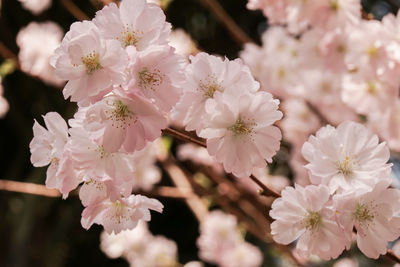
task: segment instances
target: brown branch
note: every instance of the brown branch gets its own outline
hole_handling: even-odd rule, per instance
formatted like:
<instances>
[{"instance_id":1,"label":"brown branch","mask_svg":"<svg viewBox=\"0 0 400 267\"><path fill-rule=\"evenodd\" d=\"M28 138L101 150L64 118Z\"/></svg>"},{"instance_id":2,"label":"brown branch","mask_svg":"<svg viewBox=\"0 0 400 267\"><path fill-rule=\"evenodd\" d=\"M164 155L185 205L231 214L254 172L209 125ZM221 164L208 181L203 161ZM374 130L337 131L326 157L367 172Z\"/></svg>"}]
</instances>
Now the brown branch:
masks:
<instances>
[{"instance_id":1,"label":"brown branch","mask_svg":"<svg viewBox=\"0 0 400 267\"><path fill-rule=\"evenodd\" d=\"M318 109L316 106L315 106L310 102L306 100L304 100L307 106L310 110L312 112L317 116L320 121L320 122L322 125L326 125L330 124L328 120L325 117ZM333 125L332 123L331 125Z\"/></svg>"},{"instance_id":2,"label":"brown branch","mask_svg":"<svg viewBox=\"0 0 400 267\"><path fill-rule=\"evenodd\" d=\"M50 189L43 185L39 184L29 183L25 182L21 182L6 180L0 180L0 190L4 190L6 191L24 193L37 195L49 197L59 197L62 195L55 189Z\"/></svg>"},{"instance_id":3,"label":"brown branch","mask_svg":"<svg viewBox=\"0 0 400 267\"><path fill-rule=\"evenodd\" d=\"M390 249L388 249L386 254L385 255L386 257L395 262L400 264L400 258Z\"/></svg>"},{"instance_id":4,"label":"brown branch","mask_svg":"<svg viewBox=\"0 0 400 267\"><path fill-rule=\"evenodd\" d=\"M178 139L186 142L190 142L198 145L204 147L206 147L206 143L204 139L196 138L194 138L188 135L187 132L182 132L171 128L167 128L162 130L163 134L172 136Z\"/></svg>"},{"instance_id":5,"label":"brown branch","mask_svg":"<svg viewBox=\"0 0 400 267\"><path fill-rule=\"evenodd\" d=\"M246 43L252 42L254 43L251 39L235 22L228 14L219 3L215 0L201 0L199 1L203 4L202 5L211 10L211 11L215 16L226 28L232 36L236 42L240 45L242 45Z\"/></svg>"},{"instance_id":6,"label":"brown branch","mask_svg":"<svg viewBox=\"0 0 400 267\"><path fill-rule=\"evenodd\" d=\"M178 131L171 128L167 128L163 130L162 129L163 133L164 134L172 136L177 138L186 142L191 142L201 146L206 147L206 142L202 139L196 138L189 136L187 132ZM267 197L276 197L274 198L280 197L280 195L274 191L270 189L264 184L255 177L255 176L251 175L250 177L256 184L260 186L262 190L260 194Z\"/></svg>"},{"instance_id":7,"label":"brown branch","mask_svg":"<svg viewBox=\"0 0 400 267\"><path fill-rule=\"evenodd\" d=\"M89 20L89 17L77 6L70 0L60 0L62 5L66 8L68 12L78 20L80 21L85 20Z\"/></svg>"},{"instance_id":8,"label":"brown branch","mask_svg":"<svg viewBox=\"0 0 400 267\"><path fill-rule=\"evenodd\" d=\"M261 190L259 191L260 195L262 195L268 197L273 197L278 198L282 196L278 193L270 189L263 183L257 178L253 175L251 175L250 178L253 181L259 186L261 187Z\"/></svg>"},{"instance_id":9,"label":"brown branch","mask_svg":"<svg viewBox=\"0 0 400 267\"><path fill-rule=\"evenodd\" d=\"M165 186L159 186L149 191L138 192L149 197L159 197L170 198L185 199L192 198L195 196L193 192L189 189L187 188L180 188Z\"/></svg>"},{"instance_id":10,"label":"brown branch","mask_svg":"<svg viewBox=\"0 0 400 267\"><path fill-rule=\"evenodd\" d=\"M208 209L203 202L197 195L193 193L193 190L188 178L184 172L175 164L173 158L169 158L168 160L161 162L164 168L167 172L175 185L179 188L186 190L192 194L192 197L185 199L187 204L194 214L198 220L198 221L202 222L208 213Z\"/></svg>"}]
</instances>

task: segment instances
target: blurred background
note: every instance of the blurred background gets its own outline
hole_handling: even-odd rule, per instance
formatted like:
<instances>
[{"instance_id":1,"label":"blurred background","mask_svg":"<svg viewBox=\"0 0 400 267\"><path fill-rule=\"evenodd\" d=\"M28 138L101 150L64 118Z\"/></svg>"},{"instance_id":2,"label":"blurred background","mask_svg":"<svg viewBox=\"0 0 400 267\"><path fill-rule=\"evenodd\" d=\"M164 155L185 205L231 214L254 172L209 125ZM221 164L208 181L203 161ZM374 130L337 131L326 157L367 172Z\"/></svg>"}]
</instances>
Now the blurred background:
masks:
<instances>
[{"instance_id":1,"label":"blurred background","mask_svg":"<svg viewBox=\"0 0 400 267\"><path fill-rule=\"evenodd\" d=\"M71 118L76 110L76 106L63 98L61 91L63 87L50 85L21 71L13 60L19 54L19 48L16 42L16 37L19 31L33 21L39 22L54 21L66 32L76 19L76 12L70 9L72 3L90 19L94 17L95 12L103 6L102 1L94 0L53 0L49 8L36 15L24 8L19 0L1 0L0 29L0 73L5 97L9 104L9 111L0 121L0 179L20 181L43 184L45 180L46 168L33 168L30 162L29 142L32 138L32 127L34 119L43 124L41 116L51 111L56 111L66 119ZM123 259L113 260L109 259L99 250L99 237L103 227L95 225L87 231L80 226L80 215L83 209L77 195L70 196L67 200L5 191L0 191L0 266L10 266L14 267L33 266L55 267L62 266L129 266ZM201 0L170 0L165 2L164 8L168 21L176 28L183 28L196 43L198 48L209 53L224 55L231 59L235 59L242 48ZM153 213L150 228L153 234L161 234L177 242L180 263L198 259L195 241L199 233L196 219L183 201L170 199L160 199L165 208L163 214ZM262 32L267 28L268 23L260 11L251 11L246 9L247 0L217 0L245 33L258 43ZM400 5L400 0L374 1L362 1L365 13L373 13L376 19L390 12L395 13ZM265 245L258 244L265 253L265 266L274 266L273 252Z\"/></svg>"}]
</instances>

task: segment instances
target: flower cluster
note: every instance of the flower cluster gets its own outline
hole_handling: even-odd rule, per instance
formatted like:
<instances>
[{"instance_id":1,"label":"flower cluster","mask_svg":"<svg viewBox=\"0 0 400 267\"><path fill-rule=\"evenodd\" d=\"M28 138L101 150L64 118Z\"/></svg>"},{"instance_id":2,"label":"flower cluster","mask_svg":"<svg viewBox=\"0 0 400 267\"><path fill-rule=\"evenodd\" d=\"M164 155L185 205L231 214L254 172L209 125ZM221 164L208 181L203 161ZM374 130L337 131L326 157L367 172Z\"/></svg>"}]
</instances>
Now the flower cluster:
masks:
<instances>
[{"instance_id":1,"label":"flower cluster","mask_svg":"<svg viewBox=\"0 0 400 267\"><path fill-rule=\"evenodd\" d=\"M362 125L354 122L344 122L336 128L329 125L322 128L303 145L302 154L309 163L305 166L308 170L312 185L288 187L282 191L282 197L274 201L270 215L276 220L271 225L271 232L277 242L284 244L288 244L299 238L296 248L300 255L308 256L314 254L326 260L338 257L345 248L349 249L352 241L353 229L356 229L356 238L359 249L368 257L377 258L382 254L386 253L387 242L395 240L400 236L400 220L399 216L400 206L400 190L389 188L391 182L390 176L391 164L387 163L389 156L389 150L385 142L379 143L378 137L372 133Z\"/></svg>"},{"instance_id":2,"label":"flower cluster","mask_svg":"<svg viewBox=\"0 0 400 267\"><path fill-rule=\"evenodd\" d=\"M161 130L167 126L168 114L174 104L178 101L184 60L174 53L167 40L171 26L165 22L165 16L160 8L143 0L125 0L119 6L112 4L97 12L94 21L74 22L50 61L59 77L68 81L63 91L65 97L77 102L78 110L68 126L61 116L53 112L46 114L44 118L47 130L35 122L33 139L30 146L32 154L31 161L36 166L50 165L47 171L46 186L58 189L65 197L81 183L79 196L85 208L82 214L82 226L88 228L94 223L103 225L106 231L118 233L122 230L134 228L139 220L150 220L150 210L161 212L163 207L158 200L132 194L132 190L149 190L161 177L161 173L154 165L156 155L154 142L161 134Z\"/></svg>"},{"instance_id":3,"label":"flower cluster","mask_svg":"<svg viewBox=\"0 0 400 267\"><path fill-rule=\"evenodd\" d=\"M131 230L126 230L118 234L110 234L103 232L100 237L101 241L100 246L102 251L110 258L116 258L123 257L129 262L130 266L157 267L167 267L180 266L177 260L177 246L175 242L166 238L163 236L155 236L149 231L146 222L141 221L135 229ZM202 267L203 265L198 262L189 262L182 267Z\"/></svg>"},{"instance_id":4,"label":"flower cluster","mask_svg":"<svg viewBox=\"0 0 400 267\"><path fill-rule=\"evenodd\" d=\"M47 129L34 122L34 137L30 145L32 155L31 160L35 167L50 165L47 171L46 186L58 189L66 198L70 191L81 185L80 196L84 209L81 222L84 228L88 228L94 223L103 225L108 233L134 228L139 220L150 220L149 210L162 211L162 204L154 199L132 194L132 190L149 190L161 177L160 171L154 166L155 156L154 141L161 136L161 130L168 126L169 121L186 126L186 130L195 130L202 137L207 138L207 152L221 163L226 171L240 177L249 175L258 168L265 168L266 161L270 162L280 146L281 131L273 124L283 116L278 109L279 102L266 92L259 91L259 83L255 81L249 70L240 59L232 61L203 53L190 57L189 63L186 56L178 55L168 42L171 27L159 6L140 0L123 0L119 6L112 3L96 13L94 20L73 23L49 61L56 75L67 81L63 91L63 96L77 103L78 110L68 124L56 112L45 114L44 119ZM27 34L22 33L20 38L22 47ZM27 28L38 28L43 27L35 24ZM22 49L20 54L33 54Z\"/></svg>"},{"instance_id":5,"label":"flower cluster","mask_svg":"<svg viewBox=\"0 0 400 267\"><path fill-rule=\"evenodd\" d=\"M63 86L64 81L56 77L53 69L49 63L49 60L55 49L60 45L62 37L64 33L60 26L59 26L53 22L48 22L40 23L32 22L20 30L17 36L16 41L20 49L18 56L19 61L21 66L21 70L33 76L41 79L48 84L56 86Z\"/></svg>"},{"instance_id":6,"label":"flower cluster","mask_svg":"<svg viewBox=\"0 0 400 267\"><path fill-rule=\"evenodd\" d=\"M244 241L238 231L238 227L236 217L226 214L221 211L214 211L209 213L200 226L200 236L197 241L197 244L199 248L199 254L200 258L211 263L217 264L222 267L231 267L242 266L253 267L260 266L262 262L262 255L258 248Z\"/></svg>"},{"instance_id":7,"label":"flower cluster","mask_svg":"<svg viewBox=\"0 0 400 267\"><path fill-rule=\"evenodd\" d=\"M280 147L281 131L272 125L283 116L278 109L279 101L273 98L270 93L259 91L259 83L255 81L248 68L239 59L232 61L203 53L200 53L190 58L191 62L185 72L186 78L183 95L175 107L172 114L173 118L182 122L188 131L195 130L199 136L207 139L207 148L210 155L215 157L216 161L223 164L225 171L230 172L239 177L248 176L253 172L255 168L265 167L265 161L271 162L273 157Z\"/></svg>"}]
</instances>

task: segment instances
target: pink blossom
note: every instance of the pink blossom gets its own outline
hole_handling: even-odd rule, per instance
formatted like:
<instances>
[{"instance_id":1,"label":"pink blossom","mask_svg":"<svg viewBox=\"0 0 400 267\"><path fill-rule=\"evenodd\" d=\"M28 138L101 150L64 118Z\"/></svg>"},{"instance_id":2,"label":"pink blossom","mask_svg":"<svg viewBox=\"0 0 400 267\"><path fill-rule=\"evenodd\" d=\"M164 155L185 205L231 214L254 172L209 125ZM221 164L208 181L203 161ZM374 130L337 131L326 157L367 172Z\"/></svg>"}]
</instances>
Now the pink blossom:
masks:
<instances>
[{"instance_id":1,"label":"pink blossom","mask_svg":"<svg viewBox=\"0 0 400 267\"><path fill-rule=\"evenodd\" d=\"M284 118L280 121L280 125L285 139L296 145L300 143L304 143L310 134L314 133L318 129L320 128L320 122L318 118L309 108L303 100L296 98L290 98L282 102L282 107L284 114Z\"/></svg>"},{"instance_id":2,"label":"pink blossom","mask_svg":"<svg viewBox=\"0 0 400 267\"><path fill-rule=\"evenodd\" d=\"M43 117L47 130L42 126L35 120L33 127L33 131L34 137L30 143L31 159L32 164L36 167L40 167L45 166L49 164L54 164L61 158L64 151L64 147L68 139L68 127L65 121L58 113L54 112L49 112Z\"/></svg>"},{"instance_id":3,"label":"pink blossom","mask_svg":"<svg viewBox=\"0 0 400 267\"><path fill-rule=\"evenodd\" d=\"M271 225L271 233L276 242L286 245L294 241L299 238L296 247L300 255L307 256L314 254L325 260L338 257L344 249L346 244L346 240L344 234L335 221L334 212L328 205L330 199L329 188L323 185L316 186L312 185L305 187L297 185L295 188L287 187L282 192L282 197L275 200L272 205L270 216L275 220Z\"/></svg>"},{"instance_id":4,"label":"pink blossom","mask_svg":"<svg viewBox=\"0 0 400 267\"><path fill-rule=\"evenodd\" d=\"M103 225L106 232L109 233L118 233L126 229L131 229L135 228L139 220L149 221L151 217L149 209L154 210L158 212L162 212L163 206L158 200L149 198L139 195L132 195L126 198L121 198L115 201L105 199L101 201L97 201L85 208L82 214L81 224L85 229L89 229L93 223L99 224Z\"/></svg>"},{"instance_id":5,"label":"pink blossom","mask_svg":"<svg viewBox=\"0 0 400 267\"><path fill-rule=\"evenodd\" d=\"M231 96L227 93L216 98L214 102L210 102L206 109L208 116L204 128L199 135L207 139L207 149L210 155L215 156L217 161L223 163L225 171L230 172L239 177L249 176L255 168L265 167L265 161L271 162L272 158L279 149L281 137L281 133L279 129L271 124L282 117L282 113L278 109L279 101L273 99L271 94L264 92L256 92L258 93L237 95Z\"/></svg>"},{"instance_id":6,"label":"pink blossom","mask_svg":"<svg viewBox=\"0 0 400 267\"><path fill-rule=\"evenodd\" d=\"M160 182L162 175L160 169L156 166L157 157L157 153L158 147L160 144L157 140L154 142L149 142L143 149L139 151L135 151L131 157L132 161L135 166L134 171L131 175L131 179L133 187L133 190L140 190L148 191L152 189L156 183Z\"/></svg>"},{"instance_id":7,"label":"pink blossom","mask_svg":"<svg viewBox=\"0 0 400 267\"><path fill-rule=\"evenodd\" d=\"M245 242L241 242L231 250L224 250L221 256L221 261L219 266L224 267L244 267L242 266L251 267L260 267L263 261L263 256L260 250L255 246L249 243Z\"/></svg>"},{"instance_id":8,"label":"pink blossom","mask_svg":"<svg viewBox=\"0 0 400 267\"><path fill-rule=\"evenodd\" d=\"M104 181L94 180L96 179L91 179L84 182L79 191L79 197L83 205L83 206L88 207L87 206L95 204L96 202L101 201L106 198L107 198L108 194L108 189L106 184Z\"/></svg>"},{"instance_id":9,"label":"pink blossom","mask_svg":"<svg viewBox=\"0 0 400 267\"><path fill-rule=\"evenodd\" d=\"M50 164L47 170L46 179L46 186L57 189L62 193L64 198L67 196L70 191L77 187L81 181L81 177L73 170L70 155L66 152L64 152L64 147L68 139L68 127L64 119L57 112L50 112L43 116L47 129L43 128L36 120L33 126L33 131L34 137L30 143L31 159L32 164L36 167L41 167Z\"/></svg>"},{"instance_id":10,"label":"pink blossom","mask_svg":"<svg viewBox=\"0 0 400 267\"><path fill-rule=\"evenodd\" d=\"M392 38L390 34L386 32L381 22L373 20L362 20L359 26L351 28L351 33L349 36L348 51L346 54L345 61L350 69L357 68L364 68L367 66L377 71L377 75L386 71L390 71L394 65L393 59L389 53L387 44L389 43ZM375 37L379 35L379 39Z\"/></svg>"},{"instance_id":11,"label":"pink blossom","mask_svg":"<svg viewBox=\"0 0 400 267\"><path fill-rule=\"evenodd\" d=\"M225 250L229 250L235 247L236 244L240 242L240 238L238 233L237 224L237 219L233 216L222 212L217 210L210 213L200 225L200 235L197 241L197 245L199 248L199 257L204 260L214 263L219 263L220 261L221 253Z\"/></svg>"},{"instance_id":12,"label":"pink blossom","mask_svg":"<svg viewBox=\"0 0 400 267\"><path fill-rule=\"evenodd\" d=\"M378 112L368 114L368 125L373 131L378 133L381 138L387 142L390 148L396 151L400 151L400 102L397 98L392 105L387 107L383 112L384 113Z\"/></svg>"},{"instance_id":13,"label":"pink blossom","mask_svg":"<svg viewBox=\"0 0 400 267\"><path fill-rule=\"evenodd\" d=\"M115 94L110 95L89 107L86 111L83 123L84 127L92 134L95 141L104 147L107 152L117 152L122 146L128 152L143 149L148 141L153 141L161 135L161 130L167 126L166 118L161 114L151 102L139 96L132 94L128 97L121 91L115 91Z\"/></svg>"},{"instance_id":14,"label":"pink blossom","mask_svg":"<svg viewBox=\"0 0 400 267\"><path fill-rule=\"evenodd\" d=\"M51 0L19 0L24 8L30 11L35 15L38 15L51 6L52 2Z\"/></svg>"},{"instance_id":15,"label":"pink blossom","mask_svg":"<svg viewBox=\"0 0 400 267\"><path fill-rule=\"evenodd\" d=\"M372 70L365 71L359 71L355 74L351 74L344 76L343 82L342 99L349 107L351 107L360 114L368 115L375 112L384 112L388 107L393 106L394 102L399 94L400 79L394 77L390 79L378 75Z\"/></svg>"},{"instance_id":16,"label":"pink blossom","mask_svg":"<svg viewBox=\"0 0 400 267\"><path fill-rule=\"evenodd\" d=\"M184 63L183 58L174 53L174 48L167 46L151 46L145 50L137 52L134 47L128 47L127 51L131 59L130 63L128 66L131 79L128 83L128 92L139 93L151 101L161 110L168 113L174 105L175 106L180 97L182 89L180 87L184 79L183 68L184 70Z\"/></svg>"},{"instance_id":17,"label":"pink blossom","mask_svg":"<svg viewBox=\"0 0 400 267\"><path fill-rule=\"evenodd\" d=\"M63 91L64 97L67 98L71 96L71 101L81 102L89 99L89 97L102 96L111 91L113 85L121 84L124 80L124 73L129 58L116 40L105 40L101 38L99 29L91 21L84 21L82 22L76 22L72 24L70 30L65 36L60 47L56 49L55 53L51 59L52 66L55 67L55 71L59 78L69 80Z\"/></svg>"},{"instance_id":18,"label":"pink blossom","mask_svg":"<svg viewBox=\"0 0 400 267\"><path fill-rule=\"evenodd\" d=\"M389 176L391 169L391 164L387 164L389 157L389 150L385 142L379 143L378 137L372 133L364 126L354 122L346 121L335 128L329 125L320 129L315 136L310 136L309 140L303 145L302 152L305 159L309 162L306 166L310 174L310 179L313 184L323 184L329 186L331 194L337 190L340 192L356 188L371 188L378 180Z\"/></svg>"},{"instance_id":19,"label":"pink blossom","mask_svg":"<svg viewBox=\"0 0 400 267\"><path fill-rule=\"evenodd\" d=\"M93 179L102 180L110 178L116 181L130 180L134 167L129 156L122 152L117 151L113 152L107 151L104 146L97 144L94 140L90 138L90 134L82 128L71 128L69 131L71 135L65 149L70 152L71 157L74 161L76 168L82 171L86 177L90 177Z\"/></svg>"},{"instance_id":20,"label":"pink blossom","mask_svg":"<svg viewBox=\"0 0 400 267\"><path fill-rule=\"evenodd\" d=\"M312 26L324 29L330 29L338 27L344 27L350 25L355 25L361 21L361 14L360 10L363 9L359 0L322 0L320 1L313 1L313 11L310 15L310 23Z\"/></svg>"},{"instance_id":21,"label":"pink blossom","mask_svg":"<svg viewBox=\"0 0 400 267\"><path fill-rule=\"evenodd\" d=\"M96 16L93 21L99 28L102 36L107 39L119 40L120 44L124 48L131 45L135 46L137 50L142 51L151 46L152 45L163 45L167 44L167 39L171 28L170 24L165 22L165 16L162 10L156 5L147 3L145 0L123 0L118 8L116 4L112 3L96 13Z\"/></svg>"},{"instance_id":22,"label":"pink blossom","mask_svg":"<svg viewBox=\"0 0 400 267\"><path fill-rule=\"evenodd\" d=\"M320 50L323 62L326 67L336 72L341 72L347 70L347 67L345 63L345 57L349 50L348 47L348 38L349 34L348 33L352 31L350 30L343 29L339 28L334 29L328 32L324 32L324 34L318 45Z\"/></svg>"},{"instance_id":23,"label":"pink blossom","mask_svg":"<svg viewBox=\"0 0 400 267\"><path fill-rule=\"evenodd\" d=\"M177 258L177 246L175 242L162 236L153 236L149 231L147 225L144 221L139 221L137 227L131 230L126 230L117 234L104 232L101 235L101 242L100 246L102 250L108 257L113 258L123 257L129 262L131 266L156 267L169 267L178 265Z\"/></svg>"},{"instance_id":24,"label":"pink blossom","mask_svg":"<svg viewBox=\"0 0 400 267\"><path fill-rule=\"evenodd\" d=\"M191 62L186 69L187 82L181 86L184 88L183 95L173 111L172 118L179 121L182 121L188 131L196 130L198 133L203 127L204 116L206 103L210 100L226 91L239 93L244 91L253 92L259 90L259 83L255 81L250 72L249 68L243 64L241 60L228 61L228 59L222 60L221 58L204 53L200 53L195 56L190 57Z\"/></svg>"},{"instance_id":25,"label":"pink blossom","mask_svg":"<svg viewBox=\"0 0 400 267\"><path fill-rule=\"evenodd\" d=\"M362 190L353 191L346 194L334 196L334 203L339 224L346 230L348 235L352 234L353 226L357 231L357 244L360 250L368 257L377 259L381 254L385 254L387 250L387 242L395 240L400 236L400 220L397 216L400 210L400 190L388 188L391 182L389 179L381 179L370 191Z\"/></svg>"},{"instance_id":26,"label":"pink blossom","mask_svg":"<svg viewBox=\"0 0 400 267\"><path fill-rule=\"evenodd\" d=\"M2 80L0 76L0 118L4 117L6 114L9 108L9 106L8 102L4 96L4 90L2 84Z\"/></svg>"},{"instance_id":27,"label":"pink blossom","mask_svg":"<svg viewBox=\"0 0 400 267\"><path fill-rule=\"evenodd\" d=\"M185 57L185 58L189 57L189 56L197 53L198 51L196 44L191 38L189 34L187 33L182 29L178 28L178 29L173 30L169 36L168 41L169 39L169 45L175 48L177 54L178 54Z\"/></svg>"},{"instance_id":28,"label":"pink blossom","mask_svg":"<svg viewBox=\"0 0 400 267\"><path fill-rule=\"evenodd\" d=\"M137 257L142 256L147 244L152 237L152 236L148 229L147 223L143 221L139 221L137 226L134 229L121 231L121 232L117 234L113 233L102 232L100 238L100 248L109 258L113 258L126 257L129 255L133 255Z\"/></svg>"},{"instance_id":29,"label":"pink blossom","mask_svg":"<svg viewBox=\"0 0 400 267\"><path fill-rule=\"evenodd\" d=\"M22 71L34 76L36 76L45 82L56 86L60 86L64 84L64 81L55 76L54 69L50 64L49 60L55 49L60 45L63 34L63 31L60 26L52 22L48 22L40 23L32 22L19 31L16 40L17 44L20 48L18 56Z\"/></svg>"}]
</instances>

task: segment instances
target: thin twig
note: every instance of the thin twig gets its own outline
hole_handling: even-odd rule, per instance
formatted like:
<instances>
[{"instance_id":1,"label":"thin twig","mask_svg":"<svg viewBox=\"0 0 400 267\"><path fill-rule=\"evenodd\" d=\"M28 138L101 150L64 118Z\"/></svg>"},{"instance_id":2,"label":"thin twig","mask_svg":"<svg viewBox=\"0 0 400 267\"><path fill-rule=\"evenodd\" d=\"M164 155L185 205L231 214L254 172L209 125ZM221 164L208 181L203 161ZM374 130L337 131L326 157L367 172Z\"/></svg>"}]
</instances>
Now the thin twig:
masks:
<instances>
[{"instance_id":1,"label":"thin twig","mask_svg":"<svg viewBox=\"0 0 400 267\"><path fill-rule=\"evenodd\" d=\"M254 43L251 39L235 22L228 14L219 3L215 0L200 0L200 1L203 5L211 10L211 11L216 17L226 28L232 36L236 42L240 45L251 42Z\"/></svg>"},{"instance_id":2,"label":"thin twig","mask_svg":"<svg viewBox=\"0 0 400 267\"><path fill-rule=\"evenodd\" d=\"M162 130L163 134L168 135L175 137L180 140L193 143L203 147L206 147L206 142L202 139L198 138L194 138L190 136L186 133L170 128L167 128Z\"/></svg>"},{"instance_id":3,"label":"thin twig","mask_svg":"<svg viewBox=\"0 0 400 267\"><path fill-rule=\"evenodd\" d=\"M253 175L251 175L250 178L252 180L259 186L261 187L261 190L259 191L260 195L262 195L268 197L273 197L278 198L282 196L278 193L270 189L263 183L257 178Z\"/></svg>"},{"instance_id":4,"label":"thin twig","mask_svg":"<svg viewBox=\"0 0 400 267\"><path fill-rule=\"evenodd\" d=\"M384 255L388 258L397 263L400 263L400 258L390 249L388 249L386 254Z\"/></svg>"},{"instance_id":5,"label":"thin twig","mask_svg":"<svg viewBox=\"0 0 400 267\"><path fill-rule=\"evenodd\" d=\"M62 195L55 189L50 189L43 185L39 184L30 183L24 182L20 182L8 180L0 180L0 190L4 190L6 191L24 193L38 195L48 197L59 197Z\"/></svg>"},{"instance_id":6,"label":"thin twig","mask_svg":"<svg viewBox=\"0 0 400 267\"><path fill-rule=\"evenodd\" d=\"M188 178L184 172L175 164L173 158L169 158L168 160L161 162L161 163L171 178L174 184L178 187L188 191L193 194L193 197L185 199L186 202L190 209L192 210L198 221L202 222L208 213L208 209L202 201L197 195L193 193L191 185Z\"/></svg>"},{"instance_id":7,"label":"thin twig","mask_svg":"<svg viewBox=\"0 0 400 267\"><path fill-rule=\"evenodd\" d=\"M89 20L89 17L77 6L70 0L60 0L62 5L66 8L68 12L78 20L80 21L85 20Z\"/></svg>"},{"instance_id":8,"label":"thin twig","mask_svg":"<svg viewBox=\"0 0 400 267\"><path fill-rule=\"evenodd\" d=\"M179 188L167 186L159 186L149 191L140 192L140 194L142 194L151 197L149 196L159 197L170 198L185 199L192 198L195 196L193 192L189 189L185 188Z\"/></svg>"},{"instance_id":9,"label":"thin twig","mask_svg":"<svg viewBox=\"0 0 400 267\"><path fill-rule=\"evenodd\" d=\"M306 100L305 101L305 102L307 106L310 110L312 112L319 118L321 124L324 125L330 124L328 120L325 117L318 109L317 107L316 107L310 102Z\"/></svg>"}]
</instances>

